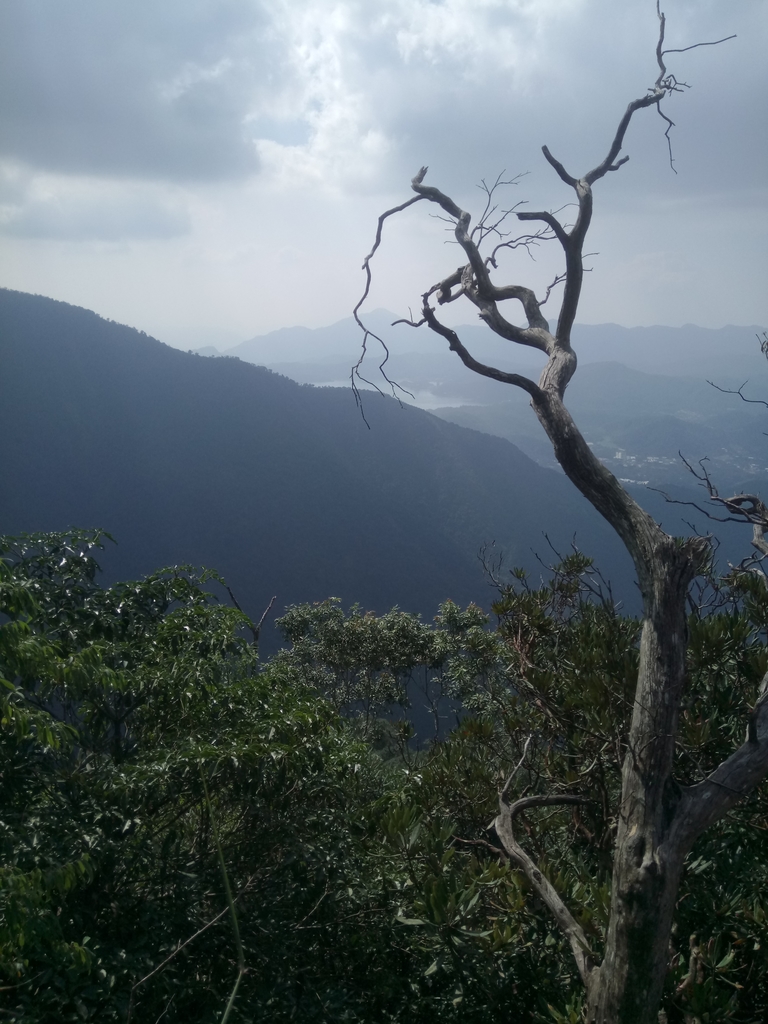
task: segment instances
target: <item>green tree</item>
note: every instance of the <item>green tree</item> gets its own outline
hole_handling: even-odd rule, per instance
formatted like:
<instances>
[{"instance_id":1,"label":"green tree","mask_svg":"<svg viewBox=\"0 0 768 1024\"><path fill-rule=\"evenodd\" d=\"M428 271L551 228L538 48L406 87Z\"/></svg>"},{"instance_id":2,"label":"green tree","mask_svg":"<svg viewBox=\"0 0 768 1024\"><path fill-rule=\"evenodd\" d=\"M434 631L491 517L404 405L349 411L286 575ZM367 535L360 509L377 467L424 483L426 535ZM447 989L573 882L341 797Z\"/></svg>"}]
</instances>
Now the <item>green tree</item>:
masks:
<instances>
[{"instance_id":1,"label":"green tree","mask_svg":"<svg viewBox=\"0 0 768 1024\"><path fill-rule=\"evenodd\" d=\"M245 615L212 599L202 578L179 568L104 589L98 584L95 556L104 538L96 532L2 541L0 668L4 690L0 739L3 928L0 932L1 1005L7 1019L27 1022L147 1019L210 1020L223 1010L238 972L238 959L213 832L219 836L248 966L237 1001L274 1019L343 1019L346 1006L365 1001L358 985L351 993L339 960L348 946L337 941L358 868L356 811L378 793L378 763L316 691L288 671L260 671ZM392 983L367 965L368 1003ZM375 962L378 930L358 954Z\"/></svg>"}]
</instances>

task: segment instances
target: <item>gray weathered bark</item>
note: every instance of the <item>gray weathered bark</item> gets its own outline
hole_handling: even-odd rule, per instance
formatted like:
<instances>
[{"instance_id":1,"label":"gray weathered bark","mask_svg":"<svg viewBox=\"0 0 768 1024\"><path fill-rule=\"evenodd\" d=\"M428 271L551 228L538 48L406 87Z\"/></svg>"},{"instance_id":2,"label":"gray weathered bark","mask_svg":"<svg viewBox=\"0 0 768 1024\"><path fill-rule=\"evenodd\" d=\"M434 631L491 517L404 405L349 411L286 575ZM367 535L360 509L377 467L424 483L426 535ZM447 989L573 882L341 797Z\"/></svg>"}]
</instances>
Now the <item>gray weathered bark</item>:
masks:
<instances>
[{"instance_id":1,"label":"gray weathered bark","mask_svg":"<svg viewBox=\"0 0 768 1024\"><path fill-rule=\"evenodd\" d=\"M674 782L673 765L686 657L686 597L690 583L710 554L707 538L671 538L632 498L592 452L563 404L566 388L577 366L570 339L583 281L583 248L593 211L592 185L628 160L619 156L633 114L654 106L671 128L659 105L665 97L681 88L664 64L664 16L657 7L660 29L656 55L660 74L646 95L628 104L604 161L581 177L574 177L544 146L543 155L562 181L575 191L579 214L569 230L550 212L518 212L518 220L542 224L535 235L499 244L488 258L479 249L488 235L503 237L485 214L473 229L469 214L438 189L424 184L426 167L412 180L413 199L381 215L374 248L364 263L368 284L354 314L369 339L358 313L370 285L370 262L380 243L384 219L421 200L434 204L454 223L454 234L467 262L423 295L421 322L444 338L469 370L525 390L567 476L619 534L634 561L644 605L638 676L625 761L614 858L610 920L601 962L589 947L585 935L563 900L514 837L514 818L524 806L580 802L580 795L542 795L509 804L506 786L501 795L495 829L508 855L525 873L569 942L586 991L586 1018L595 1024L650 1024L655 1021L667 970L670 933L684 861L697 837L759 783L768 772L768 676L748 724L746 742L704 781L687 789ZM491 278L497 250L544 238L558 240L565 256L564 291L556 329L552 333L534 291L518 285L497 286ZM538 383L524 376L479 363L466 348L456 332L438 319L434 308L463 296L475 305L482 320L501 338L542 351L549 358ZM520 302L527 325L519 328L504 317L498 304L511 299Z\"/></svg>"}]
</instances>

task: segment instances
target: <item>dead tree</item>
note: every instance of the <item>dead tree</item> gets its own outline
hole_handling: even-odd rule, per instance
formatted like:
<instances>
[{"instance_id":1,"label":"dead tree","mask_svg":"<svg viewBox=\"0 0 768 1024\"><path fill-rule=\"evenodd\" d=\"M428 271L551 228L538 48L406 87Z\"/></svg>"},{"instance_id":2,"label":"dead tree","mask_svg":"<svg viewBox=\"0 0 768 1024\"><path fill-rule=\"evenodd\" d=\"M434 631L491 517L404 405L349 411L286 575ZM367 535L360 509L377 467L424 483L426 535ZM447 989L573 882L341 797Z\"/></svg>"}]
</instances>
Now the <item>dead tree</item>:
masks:
<instances>
[{"instance_id":1,"label":"dead tree","mask_svg":"<svg viewBox=\"0 0 768 1024\"><path fill-rule=\"evenodd\" d=\"M578 363L570 341L584 276L584 247L593 212L593 187L606 175L617 171L629 158L620 155L629 124L637 112L653 107L665 121L667 138L673 123L662 110L662 100L685 87L666 68L664 47L665 19L658 7L659 35L656 53L658 76L646 94L628 104L604 159L583 176L574 176L543 146L544 158L575 195L577 213L570 227L551 212L496 211L494 195L497 184L486 189L488 203L477 224L445 193L425 183L426 167L412 181L414 197L380 216L375 244L364 264L368 286L354 313L364 332L363 355L371 337L358 315L371 281L370 261L379 246L385 219L416 203L427 202L449 221L465 262L423 294L420 321L445 340L470 371L525 390L566 475L620 535L634 562L644 605L638 676L622 776L622 789L614 851L610 916L603 952L591 949L585 933L565 903L515 837L515 817L525 808L502 791L495 828L508 855L524 872L570 944L586 993L586 1019L601 1024L648 1024L655 1020L668 967L670 934L684 861L697 838L747 794L768 774L768 675L745 729L746 741L703 781L685 788L673 778L679 711L684 688L687 635L686 596L691 583L709 557L709 539L671 537L647 514L592 452L564 404L564 395ZM474 305L486 326L510 343L535 348L548 358L538 383L520 374L485 364L474 358L455 331L438 320L436 308L462 297ZM541 300L528 286L495 283L494 274L500 249L531 245L547 239L560 244L566 269L553 283L565 286L554 333L541 309L552 287ZM513 212L519 221L536 225L532 233L513 239L503 233L504 219ZM579 795L547 794L524 798L525 807L578 801ZM527 326L516 326L501 312L500 303L515 299L522 309ZM496 246L487 253L489 238Z\"/></svg>"}]
</instances>

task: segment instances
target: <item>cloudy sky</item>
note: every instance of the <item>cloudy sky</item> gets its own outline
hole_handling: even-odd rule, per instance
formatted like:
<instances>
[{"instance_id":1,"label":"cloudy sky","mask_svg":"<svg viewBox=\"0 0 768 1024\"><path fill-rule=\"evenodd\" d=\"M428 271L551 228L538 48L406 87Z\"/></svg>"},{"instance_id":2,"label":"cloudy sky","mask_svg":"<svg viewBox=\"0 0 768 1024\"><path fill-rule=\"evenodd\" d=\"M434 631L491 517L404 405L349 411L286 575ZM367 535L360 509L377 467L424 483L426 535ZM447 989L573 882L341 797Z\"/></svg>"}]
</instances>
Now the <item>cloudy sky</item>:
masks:
<instances>
[{"instance_id":1,"label":"cloudy sky","mask_svg":"<svg viewBox=\"0 0 768 1024\"><path fill-rule=\"evenodd\" d=\"M185 348L211 343L222 347L285 325L320 326L348 316L362 285L360 267L381 210L409 197L409 180L423 163L430 166L428 179L474 210L481 203L480 180L528 172L501 202L529 201L530 208L559 209L571 198L539 153L544 142L573 173L583 173L602 159L625 105L654 82L657 20L651 0L226 0L1 0L0 22L0 284L80 304ZM692 87L670 101L676 174L669 167L662 122L653 111L642 111L626 137L630 163L597 185L596 214L588 249L595 252L578 320L585 323L768 325L768 131L768 2L764 0L665 0L670 47L738 35L728 43L668 56L669 69ZM388 226L370 304L404 313L424 289L461 262L440 224L421 204ZM557 269L557 252L542 250L534 263L518 253L502 267L504 278L542 288ZM454 320L468 322L473 313L456 310Z\"/></svg>"}]
</instances>

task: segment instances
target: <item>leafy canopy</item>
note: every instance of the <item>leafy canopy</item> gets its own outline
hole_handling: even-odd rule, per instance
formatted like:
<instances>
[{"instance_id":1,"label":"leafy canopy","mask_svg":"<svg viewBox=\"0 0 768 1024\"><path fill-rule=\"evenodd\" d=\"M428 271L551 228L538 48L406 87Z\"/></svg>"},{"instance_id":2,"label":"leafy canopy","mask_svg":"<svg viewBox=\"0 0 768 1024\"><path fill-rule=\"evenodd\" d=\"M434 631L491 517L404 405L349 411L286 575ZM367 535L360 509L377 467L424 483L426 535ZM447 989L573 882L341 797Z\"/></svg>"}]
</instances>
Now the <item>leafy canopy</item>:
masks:
<instances>
[{"instance_id":1,"label":"leafy canopy","mask_svg":"<svg viewBox=\"0 0 768 1024\"><path fill-rule=\"evenodd\" d=\"M589 561L576 552L561 562L549 581L536 587L520 572L499 588L493 627L480 609L444 604L432 624L397 610L378 617L331 602L290 608L279 622L289 645L268 664L260 664L247 617L210 594L218 576L177 567L107 588L99 585L97 555L108 535L79 531L0 540L0 802L0 1010L17 1022L220 1019L238 973L238 950L224 890L231 889L246 968L229 1020L394 1022L543 1020L576 1021L580 1011L570 954L519 872L507 865L489 825L497 811L497 791L516 764L514 794L559 790L586 794L579 808L540 810L518 819L522 838L598 947L603 940L610 894L610 854L637 654L638 623L621 615L597 586ZM765 794L761 791L703 837L692 854L680 899L665 1009L669 1020L758 1021L767 1004ZM714 609L691 611L688 697L684 706L677 772L681 784L698 779L730 749L766 667L767 594L764 579L748 573L716 584ZM410 703L427 702L434 724L431 741L416 743L406 720L390 714Z\"/></svg>"}]
</instances>

